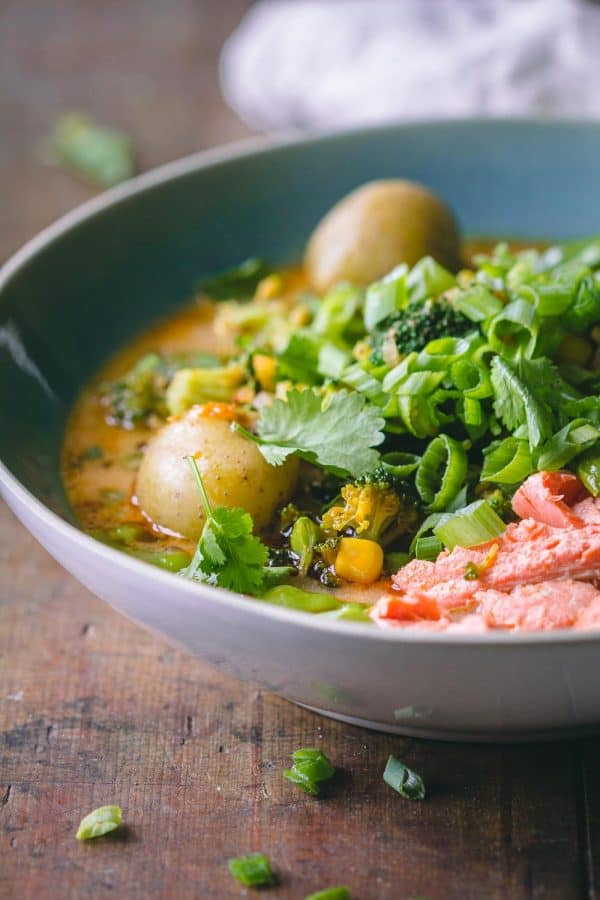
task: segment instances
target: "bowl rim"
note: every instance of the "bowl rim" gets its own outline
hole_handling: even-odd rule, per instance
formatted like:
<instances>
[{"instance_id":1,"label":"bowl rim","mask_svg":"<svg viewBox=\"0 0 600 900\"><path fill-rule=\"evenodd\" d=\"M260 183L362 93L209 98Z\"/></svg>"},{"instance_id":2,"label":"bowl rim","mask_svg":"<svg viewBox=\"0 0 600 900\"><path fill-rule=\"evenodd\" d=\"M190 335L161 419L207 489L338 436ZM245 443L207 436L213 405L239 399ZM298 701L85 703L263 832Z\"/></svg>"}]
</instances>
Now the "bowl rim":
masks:
<instances>
[{"instance_id":1,"label":"bowl rim","mask_svg":"<svg viewBox=\"0 0 600 900\"><path fill-rule=\"evenodd\" d=\"M323 132L289 132L272 136L258 135L192 154L164 164L112 188L70 210L31 238L0 267L0 296L13 277L43 250L69 232L124 200L191 173L259 155L269 155L286 148L299 148L367 134L448 129L458 131L474 128L489 131L510 127L525 132L532 129L557 130L573 127L600 133L600 120L530 117L495 118L426 119L416 121L335 129ZM441 645L480 648L493 645L498 647L594 644L600 642L600 630L575 631L568 629L534 632L490 631L480 633L443 632L395 627L378 628L368 624L332 620L275 605L221 588L179 579L177 591L191 601L198 600L200 590L208 602L216 602L230 609L313 630L362 640L423 645ZM111 567L118 566L141 580L150 577L167 591L175 589L176 576L127 555L96 540L52 511L15 477L0 458L0 496L10 495L38 521L58 532L62 538Z\"/></svg>"}]
</instances>

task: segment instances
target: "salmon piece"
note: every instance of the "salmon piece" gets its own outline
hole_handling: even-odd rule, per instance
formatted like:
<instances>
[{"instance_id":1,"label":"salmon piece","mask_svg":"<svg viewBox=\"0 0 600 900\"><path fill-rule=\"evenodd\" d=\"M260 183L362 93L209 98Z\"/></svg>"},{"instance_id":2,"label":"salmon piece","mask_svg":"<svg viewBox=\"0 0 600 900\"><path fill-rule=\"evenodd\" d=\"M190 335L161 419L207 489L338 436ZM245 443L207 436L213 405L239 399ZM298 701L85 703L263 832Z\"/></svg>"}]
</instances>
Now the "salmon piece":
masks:
<instances>
[{"instance_id":1,"label":"salmon piece","mask_svg":"<svg viewBox=\"0 0 600 900\"><path fill-rule=\"evenodd\" d=\"M587 615L588 628L592 624L600 624L600 592L590 583L568 580L553 580L544 582L519 586L507 593L494 590L480 591L474 597L479 603L479 611L488 627L493 628L507 628L531 631L552 630L562 628L577 627L582 618Z\"/></svg>"},{"instance_id":2,"label":"salmon piece","mask_svg":"<svg viewBox=\"0 0 600 900\"><path fill-rule=\"evenodd\" d=\"M390 594L381 598L374 607L377 611L376 616L385 619L390 619L407 621L424 620L435 621L441 619L442 615L439 604L425 593L416 591L405 594Z\"/></svg>"},{"instance_id":3,"label":"salmon piece","mask_svg":"<svg viewBox=\"0 0 600 900\"><path fill-rule=\"evenodd\" d=\"M596 524L600 525L600 498L595 498L590 496L575 504L573 508L573 513L583 520L584 523L589 524Z\"/></svg>"},{"instance_id":4,"label":"salmon piece","mask_svg":"<svg viewBox=\"0 0 600 900\"><path fill-rule=\"evenodd\" d=\"M523 519L532 518L539 522L559 528L578 527L583 526L583 520L570 508L589 495L581 481L572 473L542 471L530 476L515 493L512 499L512 509Z\"/></svg>"},{"instance_id":5,"label":"salmon piece","mask_svg":"<svg viewBox=\"0 0 600 900\"><path fill-rule=\"evenodd\" d=\"M592 524L576 528L557 528L530 520L508 526L504 535L492 542L471 548L457 548L441 553L436 562L412 561L391 578L396 588L407 593L417 592L425 593L439 604L441 610L451 610L457 608L470 608L475 602L475 594L482 589L509 591L520 585L540 583L552 579L593 579L600 570L600 525ZM479 566L485 561L492 543L499 543L499 550L494 562L475 579L471 580L465 578L468 562Z\"/></svg>"}]
</instances>

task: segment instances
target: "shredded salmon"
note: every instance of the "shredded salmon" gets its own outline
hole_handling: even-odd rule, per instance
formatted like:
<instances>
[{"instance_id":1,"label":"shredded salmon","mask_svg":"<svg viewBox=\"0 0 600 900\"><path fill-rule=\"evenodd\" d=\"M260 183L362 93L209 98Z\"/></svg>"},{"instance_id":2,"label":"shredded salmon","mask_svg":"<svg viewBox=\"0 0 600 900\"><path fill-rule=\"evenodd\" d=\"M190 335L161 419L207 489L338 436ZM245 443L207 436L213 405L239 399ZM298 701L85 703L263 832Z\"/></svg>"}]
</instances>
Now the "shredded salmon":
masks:
<instances>
[{"instance_id":1,"label":"shredded salmon","mask_svg":"<svg viewBox=\"0 0 600 900\"><path fill-rule=\"evenodd\" d=\"M509 525L503 535L485 544L442 552L435 562L414 560L399 570L392 578L393 590L376 603L372 611L372 617L382 625L394 621L398 624L437 623L436 628L449 628L462 619L481 622L485 628L505 628L529 630L600 627L600 592L593 582L600 577L600 498L591 498L577 477L568 473L541 472L530 477L515 494L513 505L518 514L528 513L522 521Z\"/></svg>"}]
</instances>

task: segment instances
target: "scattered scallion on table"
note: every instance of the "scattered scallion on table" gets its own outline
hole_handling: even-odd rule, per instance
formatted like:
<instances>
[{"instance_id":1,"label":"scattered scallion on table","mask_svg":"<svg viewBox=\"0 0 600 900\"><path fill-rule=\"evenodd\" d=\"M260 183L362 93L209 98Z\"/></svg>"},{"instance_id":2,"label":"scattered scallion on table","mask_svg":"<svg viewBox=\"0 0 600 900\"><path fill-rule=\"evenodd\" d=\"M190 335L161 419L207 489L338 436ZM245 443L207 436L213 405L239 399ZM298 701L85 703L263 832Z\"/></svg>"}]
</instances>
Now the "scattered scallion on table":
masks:
<instances>
[{"instance_id":1,"label":"scattered scallion on table","mask_svg":"<svg viewBox=\"0 0 600 900\"><path fill-rule=\"evenodd\" d=\"M407 799L416 800L423 800L425 797L425 786L420 776L409 768L393 755L389 756L383 775L385 783Z\"/></svg>"},{"instance_id":2,"label":"scattered scallion on table","mask_svg":"<svg viewBox=\"0 0 600 900\"><path fill-rule=\"evenodd\" d=\"M321 750L313 748L302 748L297 750L292 754L293 766L289 769L284 770L284 777L304 791L312 796L318 796L320 792L320 783L329 779L334 775L335 769L328 758Z\"/></svg>"},{"instance_id":3,"label":"scattered scallion on table","mask_svg":"<svg viewBox=\"0 0 600 900\"><path fill-rule=\"evenodd\" d=\"M120 807L115 805L105 805L94 810L84 817L81 821L75 836L79 840L88 840L102 836L120 827L122 823L122 811Z\"/></svg>"},{"instance_id":4,"label":"scattered scallion on table","mask_svg":"<svg viewBox=\"0 0 600 900\"><path fill-rule=\"evenodd\" d=\"M260 887L274 884L274 878L270 863L267 857L262 852L256 852L228 860L228 868L231 875L242 884L248 887Z\"/></svg>"},{"instance_id":5,"label":"scattered scallion on table","mask_svg":"<svg viewBox=\"0 0 600 900\"><path fill-rule=\"evenodd\" d=\"M344 886L337 886L324 889L311 894L306 897L305 900L350 900L350 893L348 888Z\"/></svg>"}]
</instances>

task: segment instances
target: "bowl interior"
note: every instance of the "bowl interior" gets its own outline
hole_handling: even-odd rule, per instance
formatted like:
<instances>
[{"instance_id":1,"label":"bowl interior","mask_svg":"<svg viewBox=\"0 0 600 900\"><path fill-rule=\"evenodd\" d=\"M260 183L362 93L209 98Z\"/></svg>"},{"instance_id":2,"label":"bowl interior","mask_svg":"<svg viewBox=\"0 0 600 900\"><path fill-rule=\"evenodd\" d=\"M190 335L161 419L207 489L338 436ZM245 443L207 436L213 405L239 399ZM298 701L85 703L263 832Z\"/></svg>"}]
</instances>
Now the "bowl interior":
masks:
<instances>
[{"instance_id":1,"label":"bowl interior","mask_svg":"<svg viewBox=\"0 0 600 900\"><path fill-rule=\"evenodd\" d=\"M299 259L308 235L320 216L347 191L372 178L403 177L424 181L455 209L465 233L558 239L600 232L600 180L596 178L600 147L600 125L580 123L458 122L384 127L331 135L215 160L193 159L176 163L113 192L49 230L5 267L0 278L0 460L29 490L63 518L73 519L60 482L59 465L61 439L67 412L77 392L108 355L153 318L168 313L190 297L200 276L256 254L278 263Z\"/></svg>"}]
</instances>

